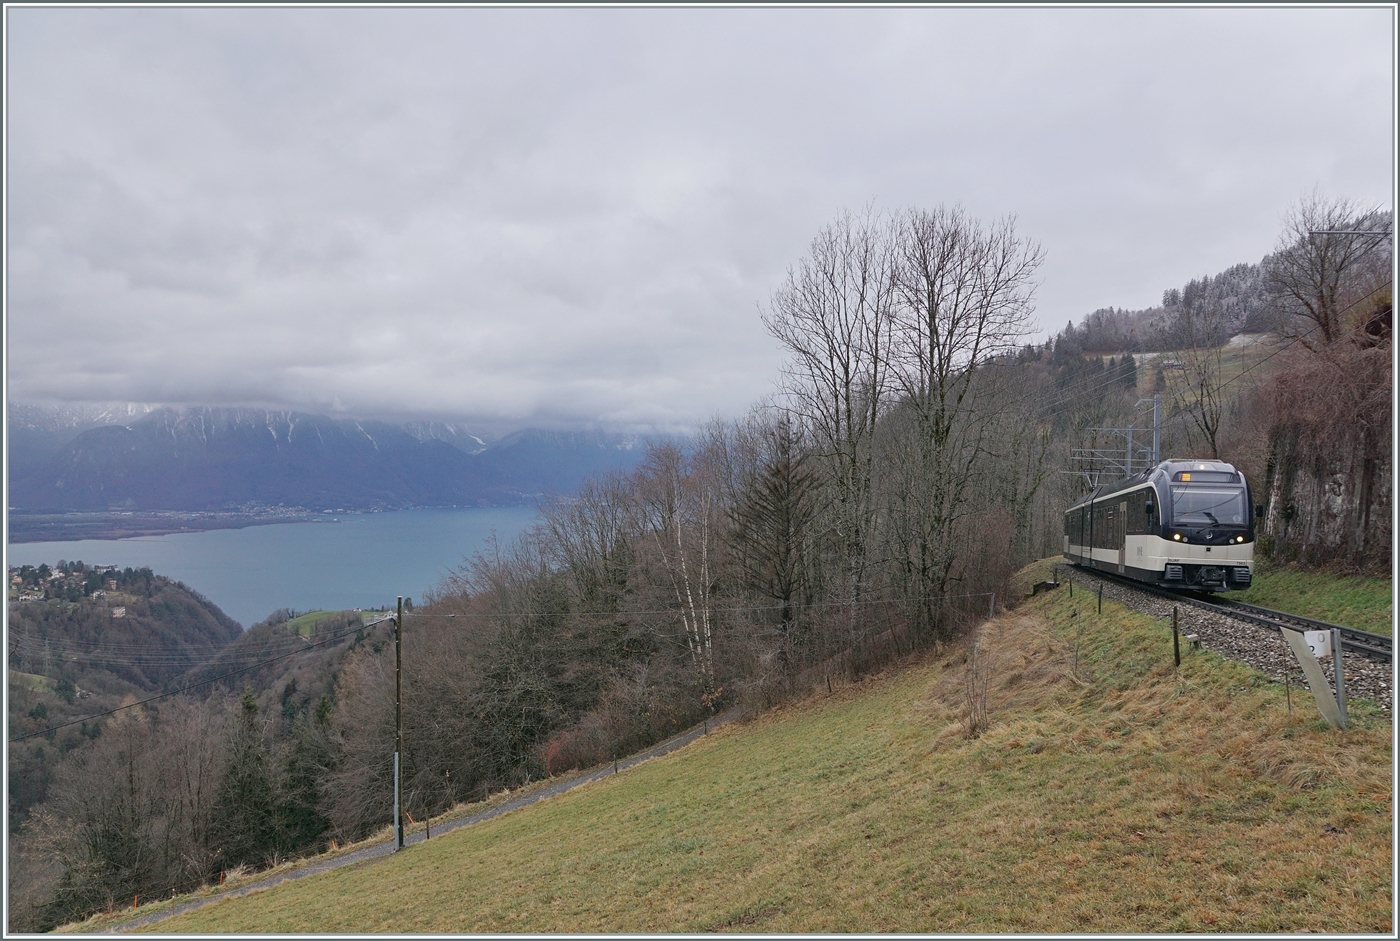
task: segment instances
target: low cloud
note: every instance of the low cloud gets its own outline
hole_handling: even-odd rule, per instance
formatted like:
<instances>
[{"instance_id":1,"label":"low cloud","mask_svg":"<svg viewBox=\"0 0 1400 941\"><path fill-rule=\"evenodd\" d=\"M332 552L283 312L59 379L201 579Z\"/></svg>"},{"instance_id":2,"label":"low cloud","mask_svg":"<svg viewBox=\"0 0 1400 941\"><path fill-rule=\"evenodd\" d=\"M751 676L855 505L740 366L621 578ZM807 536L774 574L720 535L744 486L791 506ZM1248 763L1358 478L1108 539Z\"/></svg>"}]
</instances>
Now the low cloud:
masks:
<instances>
[{"instance_id":1,"label":"low cloud","mask_svg":"<svg viewBox=\"0 0 1400 941\"><path fill-rule=\"evenodd\" d=\"M757 312L813 235L843 207L963 204L983 218L1017 213L1019 228L1048 250L1038 309L1048 331L1099 306L1147 306L1167 287L1269 251L1286 204L1314 185L1365 200L1389 198L1392 139L1390 13L1384 10L931 10L49 9L9 9L8 394L12 399L268 405L360 414L465 415L488 421L674 430L740 411L771 390L783 357Z\"/></svg>"}]
</instances>

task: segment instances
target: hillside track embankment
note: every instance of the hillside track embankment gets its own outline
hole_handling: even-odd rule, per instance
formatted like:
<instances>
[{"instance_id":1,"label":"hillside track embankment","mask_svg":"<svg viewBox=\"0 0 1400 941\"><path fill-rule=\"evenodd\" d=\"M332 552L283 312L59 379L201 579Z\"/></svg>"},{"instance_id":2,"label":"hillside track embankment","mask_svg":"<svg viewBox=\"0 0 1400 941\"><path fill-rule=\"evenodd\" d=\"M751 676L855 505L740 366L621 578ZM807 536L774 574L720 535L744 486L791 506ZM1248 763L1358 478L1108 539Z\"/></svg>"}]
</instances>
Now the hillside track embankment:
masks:
<instances>
[{"instance_id":1,"label":"hillside track embankment","mask_svg":"<svg viewBox=\"0 0 1400 941\"><path fill-rule=\"evenodd\" d=\"M1380 662L1390 662L1393 658L1393 640L1390 636L1373 633L1245 603L1232 599L1206 596L1206 600L1196 600L1199 605L1225 608L1228 614L1283 629L1290 627L1306 630L1338 630L1343 648L1358 652Z\"/></svg>"},{"instance_id":2,"label":"hillside track embankment","mask_svg":"<svg viewBox=\"0 0 1400 941\"><path fill-rule=\"evenodd\" d=\"M612 763L572 776L549 781L492 807L432 825L431 836L439 836L460 828L480 823L618 773L646 761L672 752L699 739L713 729L739 719L743 713L742 707L736 706L647 749ZM101 929L106 934L131 932L168 918L228 899L267 889L282 883L349 866L357 865L390 856L396 851L391 837L344 854L328 858L318 858L221 893L177 903ZM415 828L411 833L405 828L405 849L431 837L425 829Z\"/></svg>"},{"instance_id":3,"label":"hillside track embankment","mask_svg":"<svg viewBox=\"0 0 1400 941\"><path fill-rule=\"evenodd\" d=\"M1306 680L1288 645L1276 630L1261 624L1197 606L1188 599L1167 597L1064 562L1054 566L1062 592L1072 583L1076 592L1087 591L1095 599L1101 585L1104 596L1129 608L1161 619L1170 627L1174 607L1177 612L1184 656L1190 651L1185 636L1195 634L1201 647L1256 668L1278 683L1288 682L1301 689L1306 689ZM1393 668L1391 663L1380 662L1361 653L1343 649L1343 669L1348 699L1369 699L1387 716L1393 715ZM1331 683L1329 663L1324 671Z\"/></svg>"}]
</instances>

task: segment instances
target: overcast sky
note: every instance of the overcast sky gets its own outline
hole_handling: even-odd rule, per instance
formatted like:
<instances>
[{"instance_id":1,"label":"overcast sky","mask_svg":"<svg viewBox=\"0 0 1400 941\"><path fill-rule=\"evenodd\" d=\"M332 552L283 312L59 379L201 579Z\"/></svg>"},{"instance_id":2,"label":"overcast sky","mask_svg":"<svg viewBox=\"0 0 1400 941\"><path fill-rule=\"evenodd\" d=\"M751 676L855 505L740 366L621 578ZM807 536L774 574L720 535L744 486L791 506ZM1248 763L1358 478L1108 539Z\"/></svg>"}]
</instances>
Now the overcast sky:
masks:
<instances>
[{"instance_id":1,"label":"overcast sky","mask_svg":"<svg viewBox=\"0 0 1400 941\"><path fill-rule=\"evenodd\" d=\"M1312 188L1390 209L1394 157L1394 32L1391 9L7 9L7 393L12 400L274 406L357 416L459 416L490 423L679 430L715 415L735 416L772 389L782 357L758 313L815 233L843 208L961 205L985 221L1008 214L1046 250L1036 315L1043 334L1102 306L1147 308L1168 288L1271 251L1286 207Z\"/></svg>"}]
</instances>

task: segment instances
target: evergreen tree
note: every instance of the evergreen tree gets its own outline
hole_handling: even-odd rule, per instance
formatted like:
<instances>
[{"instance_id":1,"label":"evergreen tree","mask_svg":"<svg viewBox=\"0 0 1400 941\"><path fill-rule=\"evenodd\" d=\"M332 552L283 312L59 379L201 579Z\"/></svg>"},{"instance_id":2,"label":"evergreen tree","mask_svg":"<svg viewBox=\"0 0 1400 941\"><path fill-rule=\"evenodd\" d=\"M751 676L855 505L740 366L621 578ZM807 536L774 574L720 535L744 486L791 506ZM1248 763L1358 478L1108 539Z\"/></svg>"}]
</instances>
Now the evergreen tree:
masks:
<instances>
[{"instance_id":1,"label":"evergreen tree","mask_svg":"<svg viewBox=\"0 0 1400 941\"><path fill-rule=\"evenodd\" d=\"M279 846L288 853L303 850L314 845L330 826L320 811L320 794L318 782L333 758L323 726L314 726L302 719L295 728L283 763L280 796L277 805Z\"/></svg>"},{"instance_id":2,"label":"evergreen tree","mask_svg":"<svg viewBox=\"0 0 1400 941\"><path fill-rule=\"evenodd\" d=\"M779 622L784 633L789 631L800 606L806 603L810 588L808 546L811 526L816 513L816 478L806 459L796 446L787 423L783 421L773 433L773 455L756 478L750 481L733 515L736 541L741 548L740 565L745 582L752 590L779 603Z\"/></svg>"},{"instance_id":3,"label":"evergreen tree","mask_svg":"<svg viewBox=\"0 0 1400 941\"><path fill-rule=\"evenodd\" d=\"M1129 390L1137 389L1137 369L1134 356L1130 354L1125 354L1120 361L1117 374L1122 385Z\"/></svg>"},{"instance_id":4,"label":"evergreen tree","mask_svg":"<svg viewBox=\"0 0 1400 941\"><path fill-rule=\"evenodd\" d=\"M250 689L245 689L238 718L231 735L228 760L217 798L221 813L213 829L212 838L222 865L229 867L241 864L260 865L279 848L277 806L271 756L258 727L258 704Z\"/></svg>"}]
</instances>

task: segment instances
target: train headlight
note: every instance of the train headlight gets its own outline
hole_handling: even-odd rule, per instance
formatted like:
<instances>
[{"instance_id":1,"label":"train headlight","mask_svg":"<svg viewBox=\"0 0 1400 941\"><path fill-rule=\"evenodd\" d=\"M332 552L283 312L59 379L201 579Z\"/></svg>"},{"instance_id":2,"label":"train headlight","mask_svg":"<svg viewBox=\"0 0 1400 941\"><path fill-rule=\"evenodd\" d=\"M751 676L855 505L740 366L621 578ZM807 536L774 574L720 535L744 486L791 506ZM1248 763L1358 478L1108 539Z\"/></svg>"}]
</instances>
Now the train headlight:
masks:
<instances>
[{"instance_id":1,"label":"train headlight","mask_svg":"<svg viewBox=\"0 0 1400 941\"><path fill-rule=\"evenodd\" d=\"M1173 540L1179 541L1183 538L1180 533L1173 533L1172 536Z\"/></svg>"},{"instance_id":2,"label":"train headlight","mask_svg":"<svg viewBox=\"0 0 1400 941\"><path fill-rule=\"evenodd\" d=\"M1242 535L1237 536L1235 541L1238 543L1242 543L1245 541L1245 537L1246 536Z\"/></svg>"}]
</instances>

